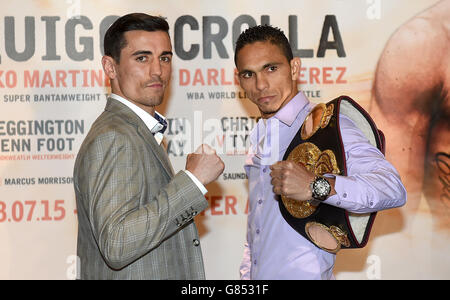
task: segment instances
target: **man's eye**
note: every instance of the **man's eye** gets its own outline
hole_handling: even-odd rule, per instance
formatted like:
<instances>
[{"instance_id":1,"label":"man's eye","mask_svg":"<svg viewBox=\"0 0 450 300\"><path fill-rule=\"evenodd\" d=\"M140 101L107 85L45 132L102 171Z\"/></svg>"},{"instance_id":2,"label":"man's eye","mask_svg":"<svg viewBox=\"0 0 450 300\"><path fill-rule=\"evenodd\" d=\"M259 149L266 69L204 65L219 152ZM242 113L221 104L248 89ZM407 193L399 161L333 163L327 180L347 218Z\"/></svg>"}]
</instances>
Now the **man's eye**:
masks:
<instances>
[{"instance_id":1,"label":"man's eye","mask_svg":"<svg viewBox=\"0 0 450 300\"><path fill-rule=\"evenodd\" d=\"M161 61L166 62L171 62L171 57L167 56L164 56L160 58Z\"/></svg>"},{"instance_id":2,"label":"man's eye","mask_svg":"<svg viewBox=\"0 0 450 300\"><path fill-rule=\"evenodd\" d=\"M147 61L147 57L145 56L140 56L135 59L139 62L143 62Z\"/></svg>"},{"instance_id":3,"label":"man's eye","mask_svg":"<svg viewBox=\"0 0 450 300\"><path fill-rule=\"evenodd\" d=\"M252 76L252 72L245 72L241 74L241 77L244 78L251 78Z\"/></svg>"},{"instance_id":4,"label":"man's eye","mask_svg":"<svg viewBox=\"0 0 450 300\"><path fill-rule=\"evenodd\" d=\"M277 70L277 67L275 66L270 66L266 69L268 69L268 71L272 72Z\"/></svg>"}]
</instances>

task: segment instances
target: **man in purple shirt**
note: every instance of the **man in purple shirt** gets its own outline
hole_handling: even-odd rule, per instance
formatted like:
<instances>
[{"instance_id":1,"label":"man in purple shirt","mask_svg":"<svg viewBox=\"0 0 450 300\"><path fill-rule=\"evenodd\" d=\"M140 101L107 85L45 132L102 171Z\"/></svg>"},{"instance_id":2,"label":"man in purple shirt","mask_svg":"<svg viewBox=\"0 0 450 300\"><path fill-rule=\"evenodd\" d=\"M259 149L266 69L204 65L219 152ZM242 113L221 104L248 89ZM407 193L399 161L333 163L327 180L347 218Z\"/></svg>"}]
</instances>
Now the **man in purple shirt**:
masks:
<instances>
[{"instance_id":1,"label":"man in purple shirt","mask_svg":"<svg viewBox=\"0 0 450 300\"><path fill-rule=\"evenodd\" d=\"M278 202L279 194L300 201L307 201L313 199L310 184L315 178L315 174L309 171L302 165L282 160L287 148L314 106L298 89L297 84L301 63L300 59L293 56L289 43L283 32L279 29L265 25L250 28L242 33L236 42L235 61L237 68L236 77L247 96L259 109L262 117L250 137L251 146L245 167L249 181L249 209L247 235L243 259L240 269L241 279L334 279L333 270L335 255L318 248L292 228L281 215ZM324 203L342 208L353 213L368 213L404 205L406 200L406 192L396 170L376 147L372 146L364 135L349 118L340 113L339 120L347 166L347 176L325 174L331 189Z\"/></svg>"}]
</instances>

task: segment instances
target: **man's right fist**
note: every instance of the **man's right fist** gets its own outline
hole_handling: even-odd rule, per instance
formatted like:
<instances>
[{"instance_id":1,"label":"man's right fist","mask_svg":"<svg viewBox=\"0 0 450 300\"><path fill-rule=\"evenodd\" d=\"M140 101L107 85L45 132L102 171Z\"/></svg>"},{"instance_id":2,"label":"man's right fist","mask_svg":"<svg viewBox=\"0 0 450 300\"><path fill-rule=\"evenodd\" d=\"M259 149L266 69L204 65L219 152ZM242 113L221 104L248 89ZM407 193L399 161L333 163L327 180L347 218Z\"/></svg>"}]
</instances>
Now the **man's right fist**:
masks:
<instances>
[{"instance_id":1,"label":"man's right fist","mask_svg":"<svg viewBox=\"0 0 450 300\"><path fill-rule=\"evenodd\" d=\"M224 170L225 166L223 162L217 154L215 150L205 144L201 144L194 153L188 154L186 162L186 167L185 169L192 173L203 185L205 185L217 179L221 175Z\"/></svg>"}]
</instances>

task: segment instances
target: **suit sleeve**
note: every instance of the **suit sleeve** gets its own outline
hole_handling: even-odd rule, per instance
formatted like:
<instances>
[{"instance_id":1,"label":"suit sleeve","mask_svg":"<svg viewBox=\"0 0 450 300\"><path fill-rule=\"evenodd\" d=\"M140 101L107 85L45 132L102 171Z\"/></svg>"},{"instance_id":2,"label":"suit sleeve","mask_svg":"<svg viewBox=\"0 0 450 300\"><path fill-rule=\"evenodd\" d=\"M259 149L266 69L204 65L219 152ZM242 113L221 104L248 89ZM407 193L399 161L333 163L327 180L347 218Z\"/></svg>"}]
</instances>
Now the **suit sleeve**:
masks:
<instances>
[{"instance_id":1,"label":"suit sleeve","mask_svg":"<svg viewBox=\"0 0 450 300\"><path fill-rule=\"evenodd\" d=\"M99 136L87 146L84 158L80 165L84 177L79 179L79 187L84 199L84 208L89 219L91 228L103 257L109 266L114 269L121 269L148 252L157 247L165 240L190 223L195 215L207 207L207 201L199 189L186 173L181 171L177 174L165 185L144 183L145 178L152 178L156 179L161 176L161 169L154 167L149 171L155 174L145 174L140 153L135 144L125 134L115 131L111 131Z\"/></svg>"},{"instance_id":2,"label":"suit sleeve","mask_svg":"<svg viewBox=\"0 0 450 300\"><path fill-rule=\"evenodd\" d=\"M347 172L348 176L336 176L335 189L337 193L323 202L325 203L343 208L348 211L356 213L368 213L403 206L406 201L406 191L402 183L398 173L391 163L386 160L384 156L376 147L372 146L363 134L350 119L340 114L340 125L347 163Z\"/></svg>"}]
</instances>

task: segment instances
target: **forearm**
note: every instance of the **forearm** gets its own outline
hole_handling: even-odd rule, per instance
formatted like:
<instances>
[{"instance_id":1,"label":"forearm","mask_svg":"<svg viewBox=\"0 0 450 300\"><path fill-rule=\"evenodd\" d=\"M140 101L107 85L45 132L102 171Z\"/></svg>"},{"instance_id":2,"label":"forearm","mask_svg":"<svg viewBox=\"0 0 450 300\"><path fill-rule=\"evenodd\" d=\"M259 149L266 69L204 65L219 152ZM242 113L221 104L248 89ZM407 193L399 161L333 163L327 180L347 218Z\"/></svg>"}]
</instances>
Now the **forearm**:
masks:
<instances>
[{"instance_id":1,"label":"forearm","mask_svg":"<svg viewBox=\"0 0 450 300\"><path fill-rule=\"evenodd\" d=\"M336 176L335 185L334 187L336 194L329 197L324 202L324 203L339 207L354 213L368 213L381 210L403 206L406 200L406 192L397 174L384 171L382 172L375 172L368 174L358 174L351 176Z\"/></svg>"},{"instance_id":2,"label":"forearm","mask_svg":"<svg viewBox=\"0 0 450 300\"><path fill-rule=\"evenodd\" d=\"M391 163L387 161L382 153L375 147L371 145L363 134L354 124L351 120L341 114L340 119L340 125L344 147L346 160L346 176L335 176L336 180L334 186L336 194L328 198L325 203L343 208L351 212L360 213L365 213L397 207L404 205L406 200L406 191L402 183L398 173Z\"/></svg>"}]
</instances>

